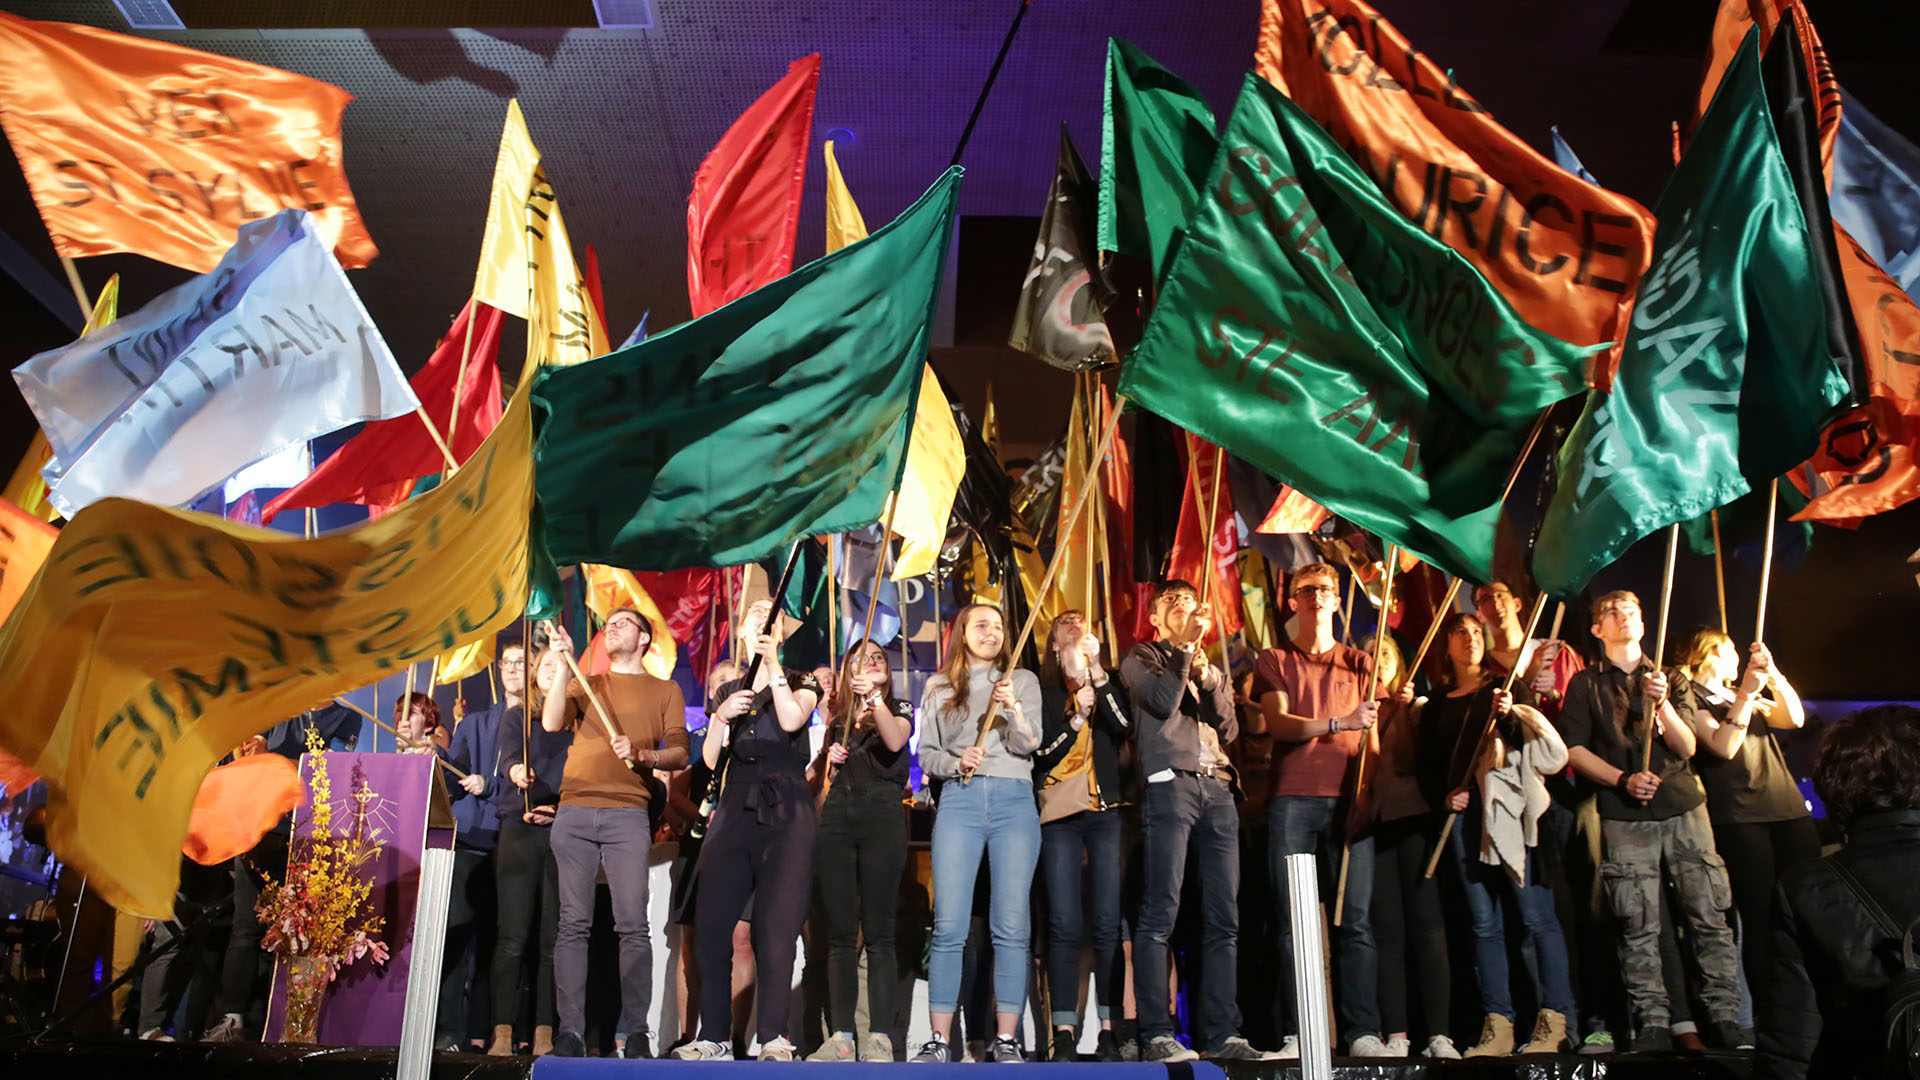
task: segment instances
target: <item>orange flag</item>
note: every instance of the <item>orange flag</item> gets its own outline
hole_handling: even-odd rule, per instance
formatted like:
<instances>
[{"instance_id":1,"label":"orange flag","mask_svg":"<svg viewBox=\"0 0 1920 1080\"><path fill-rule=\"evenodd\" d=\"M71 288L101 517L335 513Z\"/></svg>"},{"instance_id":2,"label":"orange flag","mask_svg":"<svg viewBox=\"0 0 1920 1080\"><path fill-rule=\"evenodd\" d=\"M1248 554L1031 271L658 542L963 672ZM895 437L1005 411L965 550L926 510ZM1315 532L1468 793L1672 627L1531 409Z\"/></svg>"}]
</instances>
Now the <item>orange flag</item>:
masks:
<instances>
[{"instance_id":1,"label":"orange flag","mask_svg":"<svg viewBox=\"0 0 1920 1080\"><path fill-rule=\"evenodd\" d=\"M4 621L23 595L53 546L58 530L7 500L0 498L0 621Z\"/></svg>"},{"instance_id":2,"label":"orange flag","mask_svg":"<svg viewBox=\"0 0 1920 1080\"><path fill-rule=\"evenodd\" d=\"M199 272L211 271L233 243L240 225L292 206L310 211L343 267L365 266L378 253L353 200L343 165L340 120L351 94L326 83L260 65L87 26L33 21L0 12L0 118L57 252L65 258L129 251Z\"/></svg>"},{"instance_id":3,"label":"orange flag","mask_svg":"<svg viewBox=\"0 0 1920 1080\"><path fill-rule=\"evenodd\" d=\"M1689 130L1697 127L1732 60L1749 31L1758 25L1763 49L1791 5L1777 0L1721 0L1712 33L1710 53ZM1794 24L1803 55L1818 101L1819 139L1823 169L1830 184L1833 151L1841 117L1842 95L1816 30L1803 9Z\"/></svg>"},{"instance_id":4,"label":"orange flag","mask_svg":"<svg viewBox=\"0 0 1920 1080\"><path fill-rule=\"evenodd\" d=\"M688 283L692 314L696 318L787 273L791 269L821 59L817 53L793 62L786 76L768 90L734 122L705 159L696 174L688 203Z\"/></svg>"},{"instance_id":5,"label":"orange flag","mask_svg":"<svg viewBox=\"0 0 1920 1080\"><path fill-rule=\"evenodd\" d=\"M1471 261L1530 324L1575 344L1590 345L1621 339L1631 293L1650 257L1654 219L1638 202L1572 176L1495 121L1483 107L1362 0L1263 0L1255 69L1313 116L1358 162L1409 219ZM1598 386L1610 382L1611 370L1602 360L1592 376Z\"/></svg>"},{"instance_id":6,"label":"orange flag","mask_svg":"<svg viewBox=\"0 0 1920 1080\"><path fill-rule=\"evenodd\" d=\"M251 850L281 817L306 801L296 764L280 754L262 753L240 758L207 772L194 801L181 852L203 866L217 866Z\"/></svg>"},{"instance_id":7,"label":"orange flag","mask_svg":"<svg viewBox=\"0 0 1920 1080\"><path fill-rule=\"evenodd\" d=\"M1256 531L1267 534L1312 533L1331 515L1327 509L1294 488L1282 485L1272 506Z\"/></svg>"}]
</instances>

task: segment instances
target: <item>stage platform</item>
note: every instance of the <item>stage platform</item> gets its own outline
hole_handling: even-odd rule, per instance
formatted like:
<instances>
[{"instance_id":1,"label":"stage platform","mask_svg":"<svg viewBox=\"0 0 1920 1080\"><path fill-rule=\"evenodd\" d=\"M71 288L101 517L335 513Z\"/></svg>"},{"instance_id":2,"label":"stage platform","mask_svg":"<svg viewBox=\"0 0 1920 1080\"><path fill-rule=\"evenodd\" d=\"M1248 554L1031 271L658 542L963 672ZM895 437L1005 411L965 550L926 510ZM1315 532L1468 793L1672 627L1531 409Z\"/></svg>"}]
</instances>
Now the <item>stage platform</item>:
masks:
<instances>
[{"instance_id":1,"label":"stage platform","mask_svg":"<svg viewBox=\"0 0 1920 1080\"><path fill-rule=\"evenodd\" d=\"M80 1042L0 1040L0 1077L69 1080L265 1080L270 1077L297 1077L303 1080L386 1080L395 1074L394 1050L141 1042L126 1040ZM1447 1062L1336 1060L1334 1075L1339 1080L1636 1080L1748 1080L1752 1055L1744 1053L1701 1054L1533 1057ZM505 1057L444 1053L436 1054L431 1080L611 1080L643 1071L654 1080L772 1080L797 1071L812 1080L880 1080L886 1066L655 1061ZM978 1068L1041 1070L1062 1080L1296 1080L1300 1070L1292 1063L1215 1065L1202 1061L1188 1065L1030 1064L1015 1066L954 1065L912 1068L912 1076L926 1080L928 1074L984 1076Z\"/></svg>"}]
</instances>

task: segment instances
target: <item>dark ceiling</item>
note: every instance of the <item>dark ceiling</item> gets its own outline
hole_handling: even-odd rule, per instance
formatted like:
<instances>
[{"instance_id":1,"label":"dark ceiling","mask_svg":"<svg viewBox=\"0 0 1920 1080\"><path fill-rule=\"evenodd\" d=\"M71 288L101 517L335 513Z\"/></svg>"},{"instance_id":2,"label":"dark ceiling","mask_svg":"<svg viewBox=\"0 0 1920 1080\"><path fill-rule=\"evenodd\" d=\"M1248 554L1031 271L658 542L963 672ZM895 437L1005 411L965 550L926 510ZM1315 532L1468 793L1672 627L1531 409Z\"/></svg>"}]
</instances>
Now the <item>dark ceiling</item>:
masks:
<instances>
[{"instance_id":1,"label":"dark ceiling","mask_svg":"<svg viewBox=\"0 0 1920 1080\"><path fill-rule=\"evenodd\" d=\"M648 310L656 330L686 318L684 205L691 175L724 128L799 55L823 53L814 142L829 138L868 221L877 226L910 204L945 166L1020 0L864 0L803 4L755 0L629 0L651 16L651 29L598 30L589 0L173 0L189 31L150 35L306 74L354 93L344 121L347 167L363 216L383 255L352 279L405 367L420 364L469 292L505 99L519 97L579 247L597 248L616 341ZM1252 55L1258 0L1033 0L966 152L961 255L934 362L976 412L994 382L1007 451L1024 454L1051 440L1061 423L1071 380L1003 348L1009 316L1033 233L1030 221L1042 207L1063 120L1089 160L1097 157L1106 37L1125 36L1193 82L1224 112ZM1377 7L1520 136L1543 148L1555 123L1601 181L1651 204L1671 165L1668 124L1689 112L1715 7L1714 0L1376 0ZM1920 135L1920 101L1909 92L1911 36L1888 31L1911 15L1911 2L1818 0L1807 4L1845 88L1896 129ZM1830 558L1843 574L1871 562L1875 581L1857 595L1884 597L1847 629L1886 636L1909 656L1920 644L1914 585L1892 554L1920 541L1911 512L1818 544L1793 592L1857 594L1814 571ZM72 302L17 168L0 168L0 229L63 308ZM0 278L9 367L72 336L11 276ZM90 288L122 272L124 306L137 305L186 275L134 256L82 260ZM0 0L1 10L128 31L108 0ZM824 178L817 149L809 163L799 262L822 252ZM0 461L12 463L33 428L17 394L0 394ZM1906 696L1920 696L1920 674L1907 662L1903 681Z\"/></svg>"}]
</instances>

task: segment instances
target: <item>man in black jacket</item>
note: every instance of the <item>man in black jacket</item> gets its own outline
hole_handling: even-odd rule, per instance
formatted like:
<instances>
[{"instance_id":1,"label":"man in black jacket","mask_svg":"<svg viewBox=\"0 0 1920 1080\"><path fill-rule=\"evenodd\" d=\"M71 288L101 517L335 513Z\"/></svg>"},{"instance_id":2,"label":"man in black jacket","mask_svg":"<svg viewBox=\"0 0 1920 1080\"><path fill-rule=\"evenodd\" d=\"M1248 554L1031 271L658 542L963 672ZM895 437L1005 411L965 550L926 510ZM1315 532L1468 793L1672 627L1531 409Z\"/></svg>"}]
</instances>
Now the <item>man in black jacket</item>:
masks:
<instances>
[{"instance_id":1,"label":"man in black jacket","mask_svg":"<svg viewBox=\"0 0 1920 1080\"><path fill-rule=\"evenodd\" d=\"M1766 1010L1759 1021L1757 1080L1871 1078L1902 1073L1886 1070L1886 997L1892 977L1901 967L1900 937L1920 914L1920 710L1900 704L1865 709L1828 730L1813 764L1813 784L1829 815L1847 829L1843 851L1789 870L1779 885L1774 928L1774 961Z\"/></svg>"},{"instance_id":2,"label":"man in black jacket","mask_svg":"<svg viewBox=\"0 0 1920 1080\"><path fill-rule=\"evenodd\" d=\"M1173 579L1158 587L1148 612L1155 639L1134 645L1121 664L1121 677L1134 708L1139 767L1147 782L1142 808L1144 890L1135 934L1134 980L1144 1061L1183 1062L1198 1056L1175 1040L1168 1000L1168 941L1177 917L1186 865L1191 854L1200 877L1202 910L1201 983L1193 993L1195 1041L1211 1047L1207 1055L1214 1060L1267 1060L1272 1056L1251 1047L1239 1033L1241 1017L1236 999L1239 863L1237 784L1223 748L1237 737L1239 726L1229 678L1210 663L1200 645L1212 622L1193 585Z\"/></svg>"}]
</instances>

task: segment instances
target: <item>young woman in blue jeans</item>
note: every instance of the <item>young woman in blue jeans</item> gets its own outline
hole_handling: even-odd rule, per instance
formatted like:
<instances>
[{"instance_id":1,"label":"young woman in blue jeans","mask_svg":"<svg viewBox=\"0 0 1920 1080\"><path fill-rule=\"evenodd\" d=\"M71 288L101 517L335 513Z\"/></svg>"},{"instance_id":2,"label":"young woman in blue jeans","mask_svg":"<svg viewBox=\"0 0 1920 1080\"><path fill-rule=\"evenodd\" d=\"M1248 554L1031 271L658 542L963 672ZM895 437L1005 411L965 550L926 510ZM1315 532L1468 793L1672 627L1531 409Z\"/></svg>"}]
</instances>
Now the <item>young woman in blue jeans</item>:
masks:
<instances>
[{"instance_id":1,"label":"young woman in blue jeans","mask_svg":"<svg viewBox=\"0 0 1920 1080\"><path fill-rule=\"evenodd\" d=\"M1486 631L1476 615L1456 612L1442 624L1447 653L1439 681L1443 689L1421 706L1416 723L1425 768L1421 780L1433 799L1461 817L1447 841L1472 918L1475 941L1475 972L1486 1017L1478 1044L1466 1052L1467 1057L1502 1056L1516 1052L1515 1011L1510 986L1505 914L1509 905L1516 905L1537 962L1539 1009L1528 1042L1516 1049L1521 1053L1557 1053L1566 1048L1567 1017L1575 1013L1564 934L1556 916L1551 889L1540 879L1538 820L1551 803L1543 779L1567 767L1567 747L1541 712L1504 691L1499 671L1486 665ZM1491 718L1494 732L1483 748L1478 743Z\"/></svg>"},{"instance_id":2,"label":"young woman in blue jeans","mask_svg":"<svg viewBox=\"0 0 1920 1080\"><path fill-rule=\"evenodd\" d=\"M1024 1007L1030 950L1030 889L1039 857L1041 834L1031 775L1031 758L1041 739L1042 696L1035 673L1015 669L1006 626L999 608L976 603L960 609L949 630L948 659L943 671L929 680L922 697L921 769L930 777L944 781L938 797L931 852L934 909L929 978L930 1038L912 1060L921 1064L953 1061L950 1038L975 883L983 854L990 854L991 893L989 924L994 947L994 987L997 1035L988 1056L995 1063L1013 1063L1024 1059L1014 1035ZM983 743L977 738L992 701L1000 706Z\"/></svg>"}]
</instances>

